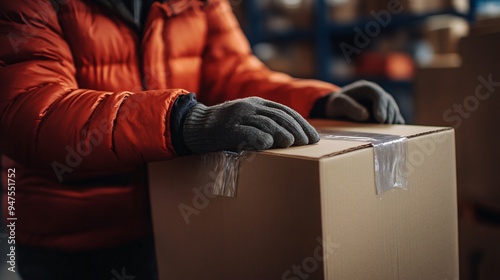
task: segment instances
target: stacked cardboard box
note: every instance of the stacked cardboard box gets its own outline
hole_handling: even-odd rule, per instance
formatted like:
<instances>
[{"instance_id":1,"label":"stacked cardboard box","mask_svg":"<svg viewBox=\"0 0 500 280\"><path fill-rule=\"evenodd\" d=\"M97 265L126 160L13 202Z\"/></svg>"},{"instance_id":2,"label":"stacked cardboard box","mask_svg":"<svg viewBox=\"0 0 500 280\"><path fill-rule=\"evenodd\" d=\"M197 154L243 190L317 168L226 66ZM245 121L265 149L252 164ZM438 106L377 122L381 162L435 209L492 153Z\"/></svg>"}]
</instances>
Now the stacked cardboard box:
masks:
<instances>
[{"instance_id":1,"label":"stacked cardboard box","mask_svg":"<svg viewBox=\"0 0 500 280\"><path fill-rule=\"evenodd\" d=\"M453 9L463 12L466 12L469 8L469 1L467 0L402 0L380 0L372 1L368 0L363 2L365 13L368 14L372 11L379 11L387 8L388 3L400 3L403 7L404 13L408 13L417 14L433 12L445 11Z\"/></svg>"},{"instance_id":2,"label":"stacked cardboard box","mask_svg":"<svg viewBox=\"0 0 500 280\"><path fill-rule=\"evenodd\" d=\"M473 35L461 40L459 47L462 64L458 66L445 66L428 67L417 70L416 89L416 120L418 124L452 126L456 129L458 184L458 196L463 213L473 212L464 216L474 216L475 208L469 211L469 205L487 205L487 209L500 209L500 185L498 180L500 149L498 142L500 138L500 130L496 129L500 115L500 70L496 62L500 59L499 48L500 50L500 26L497 20L497 26L491 24L475 26L472 30ZM500 242L498 236L499 210L486 210L489 216L496 217L496 225L475 220L466 220L461 224L460 241L461 279L499 279L498 258L500 254Z\"/></svg>"},{"instance_id":3,"label":"stacked cardboard box","mask_svg":"<svg viewBox=\"0 0 500 280\"><path fill-rule=\"evenodd\" d=\"M463 200L483 202L487 204L500 205L500 189L497 176L498 170L498 165L497 161L500 156L500 148L497 143L500 138L500 130L490 128L498 126L500 102L500 72L496 62L500 57L498 50L500 46L500 33L491 33L464 38L459 46L462 63L460 67L439 66L422 68L417 70L415 102L416 123L427 125L441 125L452 126L456 129L457 137L457 161L459 198Z\"/></svg>"}]
</instances>

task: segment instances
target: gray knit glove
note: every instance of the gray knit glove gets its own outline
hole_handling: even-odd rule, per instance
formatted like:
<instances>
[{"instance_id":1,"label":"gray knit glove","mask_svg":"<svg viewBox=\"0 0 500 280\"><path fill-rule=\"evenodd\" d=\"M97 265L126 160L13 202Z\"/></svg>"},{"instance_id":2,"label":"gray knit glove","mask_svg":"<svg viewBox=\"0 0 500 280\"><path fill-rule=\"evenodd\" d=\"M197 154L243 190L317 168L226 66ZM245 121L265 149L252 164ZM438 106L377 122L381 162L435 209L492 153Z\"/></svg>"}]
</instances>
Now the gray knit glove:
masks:
<instances>
[{"instance_id":1,"label":"gray knit glove","mask_svg":"<svg viewBox=\"0 0 500 280\"><path fill-rule=\"evenodd\" d=\"M299 146L319 142L319 136L315 129L295 111L283 105L257 97L251 97L236 100L209 107L199 103L189 111L184 122L183 133L184 141L188 149L194 153L205 153L226 150L234 151L243 149L256 150L262 150L274 147L283 148L294 145Z\"/></svg>"},{"instance_id":2,"label":"gray knit glove","mask_svg":"<svg viewBox=\"0 0 500 280\"><path fill-rule=\"evenodd\" d=\"M339 91L332 94L328 100L326 106L326 116L333 119L346 118L351 120L360 122L372 120L379 123L396 124L404 124L404 120L400 112L397 104L391 95L386 92L377 84L363 80L360 80L344 87Z\"/></svg>"}]
</instances>

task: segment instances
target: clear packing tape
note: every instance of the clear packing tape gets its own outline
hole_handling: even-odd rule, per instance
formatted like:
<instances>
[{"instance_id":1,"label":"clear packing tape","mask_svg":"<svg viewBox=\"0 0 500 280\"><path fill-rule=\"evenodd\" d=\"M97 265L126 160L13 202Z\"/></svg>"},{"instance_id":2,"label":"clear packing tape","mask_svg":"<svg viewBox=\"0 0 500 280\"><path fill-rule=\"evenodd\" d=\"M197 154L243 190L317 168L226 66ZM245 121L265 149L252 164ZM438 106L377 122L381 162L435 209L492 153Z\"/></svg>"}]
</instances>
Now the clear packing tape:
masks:
<instances>
[{"instance_id":1,"label":"clear packing tape","mask_svg":"<svg viewBox=\"0 0 500 280\"><path fill-rule=\"evenodd\" d=\"M407 144L407 138L403 136L385 134L358 132L327 130L319 130L320 138L327 140L333 140L352 141L369 143L373 146L374 150L375 183L377 195L394 188L407 188L407 179L405 172L408 149ZM214 181L210 192L215 195L231 197L235 197L240 163L242 158L247 154L243 151L238 153L226 151L203 155L203 160L206 167L213 171L211 176Z\"/></svg>"},{"instance_id":2,"label":"clear packing tape","mask_svg":"<svg viewBox=\"0 0 500 280\"><path fill-rule=\"evenodd\" d=\"M203 155L203 161L205 166L212 170L211 175L213 182L213 187L209 189L213 195L232 197L236 197L236 189L238 177L240 161L245 155L244 151L239 152L223 151L221 152L211 153Z\"/></svg>"},{"instance_id":3,"label":"clear packing tape","mask_svg":"<svg viewBox=\"0 0 500 280\"><path fill-rule=\"evenodd\" d=\"M377 195L394 188L406 188L408 179L405 173L406 164L408 151L407 138L403 136L385 134L358 132L326 130L319 131L321 139L366 142L370 142L374 149L375 186Z\"/></svg>"}]
</instances>

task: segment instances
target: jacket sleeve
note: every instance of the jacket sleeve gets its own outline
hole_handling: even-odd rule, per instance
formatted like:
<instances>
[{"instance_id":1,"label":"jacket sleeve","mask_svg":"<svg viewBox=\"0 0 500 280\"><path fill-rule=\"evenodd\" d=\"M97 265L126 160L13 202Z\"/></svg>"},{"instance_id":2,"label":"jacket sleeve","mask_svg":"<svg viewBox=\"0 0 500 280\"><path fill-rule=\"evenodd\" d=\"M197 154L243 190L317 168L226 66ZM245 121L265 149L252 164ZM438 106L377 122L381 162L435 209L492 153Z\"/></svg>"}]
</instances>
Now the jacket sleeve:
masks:
<instances>
[{"instance_id":1,"label":"jacket sleeve","mask_svg":"<svg viewBox=\"0 0 500 280\"><path fill-rule=\"evenodd\" d=\"M227 0L212 0L207 8L208 33L207 40L207 45L203 59L202 89L197 99L206 105L211 105L233 99L251 96L257 96L287 105L299 112L302 116L307 117L316 101L321 97L338 89L338 87L328 83L312 80L295 79L285 74L271 71L252 54L249 44L236 19Z\"/></svg>"},{"instance_id":2,"label":"jacket sleeve","mask_svg":"<svg viewBox=\"0 0 500 280\"><path fill-rule=\"evenodd\" d=\"M189 93L183 90L171 90L107 92L79 88L75 76L75 69L71 51L63 36L55 11L48 1L6 1L0 0L0 152L25 166L51 170L74 170L73 175L83 172L98 175L120 170L122 171L146 162L168 159L175 154L171 141L169 116L173 105L177 97Z\"/></svg>"}]
</instances>

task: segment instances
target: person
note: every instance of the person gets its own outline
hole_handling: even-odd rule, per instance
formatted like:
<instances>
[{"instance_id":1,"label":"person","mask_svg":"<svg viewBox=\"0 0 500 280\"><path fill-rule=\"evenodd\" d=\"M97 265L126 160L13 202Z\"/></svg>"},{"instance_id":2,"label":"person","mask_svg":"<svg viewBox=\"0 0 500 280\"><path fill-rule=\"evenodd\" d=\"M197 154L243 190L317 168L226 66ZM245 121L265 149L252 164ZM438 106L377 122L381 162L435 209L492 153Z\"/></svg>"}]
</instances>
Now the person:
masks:
<instances>
[{"instance_id":1,"label":"person","mask_svg":"<svg viewBox=\"0 0 500 280\"><path fill-rule=\"evenodd\" d=\"M149 208L146 163L167 160L184 155L228 150L251 149L255 150L313 144L319 141L318 133L305 121L306 117L372 121L390 124L404 122L394 99L375 83L360 81L343 88L322 81L297 79L269 70L253 55L227 0L196 1L192 0L163 1L139 0L0 0L0 150L2 157L4 193L7 194L7 170L15 170L15 201L17 266L22 279L156 279L152 230Z\"/></svg>"}]
</instances>

